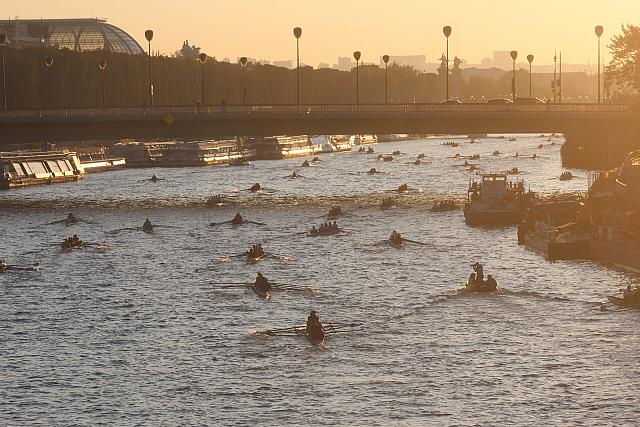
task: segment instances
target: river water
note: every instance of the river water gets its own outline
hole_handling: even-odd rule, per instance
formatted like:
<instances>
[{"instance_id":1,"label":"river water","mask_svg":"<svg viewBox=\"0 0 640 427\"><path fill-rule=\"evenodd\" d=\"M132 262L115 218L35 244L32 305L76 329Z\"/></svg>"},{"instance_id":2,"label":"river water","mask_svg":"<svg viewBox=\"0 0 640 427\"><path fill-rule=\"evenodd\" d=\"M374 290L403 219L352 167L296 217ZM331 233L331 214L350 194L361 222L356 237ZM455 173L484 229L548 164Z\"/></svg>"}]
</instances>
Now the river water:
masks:
<instances>
[{"instance_id":1,"label":"river water","mask_svg":"<svg viewBox=\"0 0 640 427\"><path fill-rule=\"evenodd\" d=\"M374 145L376 152L402 151L393 162L379 162L374 155L353 152L324 155L316 166L301 168L302 159L256 162L250 166L122 170L90 175L79 183L36 187L0 193L1 256L10 264L41 263L43 271L0 273L0 425L366 425L634 425L639 418L640 312L600 306L608 295L639 279L621 271L584 261L550 262L518 245L515 228L474 228L464 225L462 212L432 213L428 209L434 201L452 197L463 201L469 179L475 176L451 156L481 154L478 167L485 172L518 168L530 189L546 194L587 189L586 172L573 170L576 180L559 182L561 138L551 147L546 137L519 135L516 140L489 138L455 148L442 145L449 137ZM256 337L252 331L303 324L313 308L324 322L357 322L364 325L344 334L328 336L324 350L296 337ZM276 293L268 303L247 290L223 287L216 282L250 282L259 270L271 280L318 288L316 298L303 293ZM477 259L495 276L504 292L496 295L456 295ZM335 203L351 214L338 220L344 234L312 238L303 235ZM266 259L254 265L233 257L259 241L267 251L287 257ZM63 253L57 244L73 233L102 247ZM380 242L394 229L424 244L397 249ZM404 181L415 191L397 196L398 208L382 212L377 205ZM267 225L209 226L211 222L229 221L238 210L246 218ZM213 194L225 194L235 205L208 209L203 202ZM72 227L53 223L72 211L84 221ZM144 234L140 227L146 217L158 226L153 234ZM257 181L266 189L258 195L244 190ZM427 154L422 166L410 164L420 152ZM384 173L371 176L365 173L373 166ZM154 184L147 180L153 173L164 179ZM285 179L295 169L305 177Z\"/></svg>"}]
</instances>

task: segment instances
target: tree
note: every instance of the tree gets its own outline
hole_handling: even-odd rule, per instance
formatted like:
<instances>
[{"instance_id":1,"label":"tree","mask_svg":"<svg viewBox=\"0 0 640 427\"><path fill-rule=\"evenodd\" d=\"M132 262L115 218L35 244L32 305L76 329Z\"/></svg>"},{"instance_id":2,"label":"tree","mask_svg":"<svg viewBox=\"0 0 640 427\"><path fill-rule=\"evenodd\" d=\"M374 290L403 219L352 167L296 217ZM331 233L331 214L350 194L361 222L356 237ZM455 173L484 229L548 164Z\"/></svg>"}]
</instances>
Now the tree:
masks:
<instances>
[{"instance_id":1,"label":"tree","mask_svg":"<svg viewBox=\"0 0 640 427\"><path fill-rule=\"evenodd\" d=\"M619 86L634 90L636 93L640 91L640 27L632 25L622 25L622 34L613 37L609 46L611 52L612 58L609 64L606 68L605 81L605 87L614 82Z\"/></svg>"},{"instance_id":2,"label":"tree","mask_svg":"<svg viewBox=\"0 0 640 427\"><path fill-rule=\"evenodd\" d=\"M181 49L175 53L175 56L187 60L197 60L201 49L195 45L189 45L189 41L185 40Z\"/></svg>"}]
</instances>

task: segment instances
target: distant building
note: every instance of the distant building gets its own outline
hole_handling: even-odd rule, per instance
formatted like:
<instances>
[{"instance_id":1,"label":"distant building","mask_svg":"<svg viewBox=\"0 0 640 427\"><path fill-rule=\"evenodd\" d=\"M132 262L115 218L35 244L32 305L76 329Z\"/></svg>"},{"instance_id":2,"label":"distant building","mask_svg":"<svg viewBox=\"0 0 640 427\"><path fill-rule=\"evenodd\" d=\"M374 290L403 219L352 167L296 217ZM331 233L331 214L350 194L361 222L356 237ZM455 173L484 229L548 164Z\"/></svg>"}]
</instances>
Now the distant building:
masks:
<instances>
[{"instance_id":1,"label":"distant building","mask_svg":"<svg viewBox=\"0 0 640 427\"><path fill-rule=\"evenodd\" d=\"M395 63L399 65L411 66L417 70L422 71L427 71L427 55L400 55L398 56L390 56L389 63ZM381 56L380 59L380 66L384 68L384 63Z\"/></svg>"},{"instance_id":2,"label":"distant building","mask_svg":"<svg viewBox=\"0 0 640 427\"><path fill-rule=\"evenodd\" d=\"M350 57L338 57L337 69L341 71L350 71L354 66L355 68L355 64Z\"/></svg>"},{"instance_id":3,"label":"distant building","mask_svg":"<svg viewBox=\"0 0 640 427\"><path fill-rule=\"evenodd\" d=\"M512 60L510 56L510 51L493 51L493 67L505 70L508 70L512 68Z\"/></svg>"},{"instance_id":4,"label":"distant building","mask_svg":"<svg viewBox=\"0 0 640 427\"><path fill-rule=\"evenodd\" d=\"M493 65L493 60L494 59L486 57L488 58L483 58L481 61L481 66L487 68L491 68Z\"/></svg>"},{"instance_id":5,"label":"distant building","mask_svg":"<svg viewBox=\"0 0 640 427\"><path fill-rule=\"evenodd\" d=\"M282 61L273 61L273 65L277 67L288 68L286 69L291 69L294 67L293 62L292 60L286 60Z\"/></svg>"},{"instance_id":6,"label":"distant building","mask_svg":"<svg viewBox=\"0 0 640 427\"><path fill-rule=\"evenodd\" d=\"M328 63L322 63L322 62L318 64L318 69L327 69L331 68L331 65Z\"/></svg>"},{"instance_id":7,"label":"distant building","mask_svg":"<svg viewBox=\"0 0 640 427\"><path fill-rule=\"evenodd\" d=\"M0 33L6 34L8 42L13 48L40 47L52 47L62 49L67 49L77 52L104 50L112 52L130 54L141 54L145 52L134 38L119 28L112 25L101 19L53 19L19 20L0 20Z\"/></svg>"}]
</instances>

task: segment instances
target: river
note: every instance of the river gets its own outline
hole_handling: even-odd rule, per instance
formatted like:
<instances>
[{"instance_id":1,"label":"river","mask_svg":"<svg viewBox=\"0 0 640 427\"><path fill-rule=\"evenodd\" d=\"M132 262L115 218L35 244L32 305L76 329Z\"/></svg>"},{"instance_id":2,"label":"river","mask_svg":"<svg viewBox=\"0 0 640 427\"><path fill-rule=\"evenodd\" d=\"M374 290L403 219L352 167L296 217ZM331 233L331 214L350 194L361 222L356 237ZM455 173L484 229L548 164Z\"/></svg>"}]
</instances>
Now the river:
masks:
<instances>
[{"instance_id":1,"label":"river","mask_svg":"<svg viewBox=\"0 0 640 427\"><path fill-rule=\"evenodd\" d=\"M89 175L79 182L0 192L0 257L12 264L40 263L43 271L0 273L0 425L361 425L365 426L414 425L634 425L640 416L638 403L640 340L637 330L640 312L599 306L622 287L639 280L634 275L583 260L551 262L517 244L515 227L484 229L465 226L462 211L429 213L432 202L452 197L463 202L469 179L476 177L451 156L480 154L479 170L493 171L519 168L528 187L543 194L587 190L586 172L573 169L575 180L559 182L561 137L551 147L546 137L519 134L515 141L494 137L455 148L442 145L449 137L374 145L378 153L402 151L393 162L381 162L373 155L354 152L322 155L317 165L301 168L302 159L254 162L250 166L121 170ZM313 308L324 322L356 322L363 325L349 332L328 337L323 350L298 337L254 337L253 331L303 324ZM275 293L269 303L247 290L225 287L214 283L252 281L259 270L271 280L318 288L315 298L303 293ZM455 294L468 277L472 261L482 261L504 292L494 295ZM312 238L303 235L333 203L352 215L338 219L344 234ZM267 259L253 265L233 257L256 243L286 259ZM75 232L86 242L100 243L102 247L62 253L58 243ZM400 250L381 243L394 229L426 245L410 245ZM413 191L397 196L398 208L382 212L379 202L405 181ZM203 202L213 194L225 194L235 205L208 209ZM231 219L238 210L247 219L267 225L208 225ZM83 221L70 227L53 223L72 211ZM158 226L153 234L144 234L140 228L146 217ZM244 190L257 181L266 189L258 195ZM421 166L410 164L420 152L427 154ZM286 179L296 168L303 178ZM153 184L148 179L153 173L163 180ZM371 166L385 173L368 176Z\"/></svg>"}]
</instances>

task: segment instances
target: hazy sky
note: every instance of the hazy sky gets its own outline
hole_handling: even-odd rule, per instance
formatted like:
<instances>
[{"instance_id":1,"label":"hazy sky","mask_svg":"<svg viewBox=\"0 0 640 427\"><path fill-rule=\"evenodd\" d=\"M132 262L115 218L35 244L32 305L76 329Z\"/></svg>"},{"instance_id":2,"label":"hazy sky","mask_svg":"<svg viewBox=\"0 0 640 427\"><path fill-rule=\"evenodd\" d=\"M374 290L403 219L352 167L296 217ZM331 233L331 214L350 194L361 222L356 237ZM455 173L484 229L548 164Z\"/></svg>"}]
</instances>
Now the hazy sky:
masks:
<instances>
[{"instance_id":1,"label":"hazy sky","mask_svg":"<svg viewBox=\"0 0 640 427\"><path fill-rule=\"evenodd\" d=\"M317 0L311 2L300 0L187 0L173 2L158 0L6 0L2 7L6 18L39 18L102 17L125 30L143 44L145 28L155 30L154 48L169 54L179 49L184 38L200 46L206 53L219 58L245 56L261 59L282 60L295 58L295 40L291 32L294 26L302 26L301 61L315 66L319 62L335 63L338 56L350 56L354 50L361 50L365 61L378 62L379 55L428 54L429 62L434 62L444 51L443 25L452 25L453 33L450 40L451 56L457 55L473 63L491 55L492 50L518 50L522 58L528 53L534 53L539 64L552 62L554 48L562 49L565 61L569 63L592 63L597 59L594 26L599 23L605 27L604 42L614 33L619 33L621 23L640 24L640 0L532 0L525 1L503 0L454 0L450 1L406 0Z\"/></svg>"}]
</instances>

